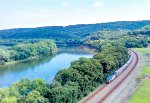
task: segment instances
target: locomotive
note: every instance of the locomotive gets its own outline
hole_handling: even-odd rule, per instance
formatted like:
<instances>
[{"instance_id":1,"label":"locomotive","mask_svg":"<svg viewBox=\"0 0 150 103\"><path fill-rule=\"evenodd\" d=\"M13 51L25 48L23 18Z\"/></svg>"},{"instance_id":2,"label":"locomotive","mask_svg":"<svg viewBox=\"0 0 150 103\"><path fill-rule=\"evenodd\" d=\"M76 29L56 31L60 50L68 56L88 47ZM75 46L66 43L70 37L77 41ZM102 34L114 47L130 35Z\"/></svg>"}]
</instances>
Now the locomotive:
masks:
<instances>
[{"instance_id":1,"label":"locomotive","mask_svg":"<svg viewBox=\"0 0 150 103\"><path fill-rule=\"evenodd\" d=\"M130 58L128 61L128 62L118 69L113 73L107 76L106 79L106 83L110 83L112 81L118 76L128 67L131 62L133 58L131 55Z\"/></svg>"}]
</instances>

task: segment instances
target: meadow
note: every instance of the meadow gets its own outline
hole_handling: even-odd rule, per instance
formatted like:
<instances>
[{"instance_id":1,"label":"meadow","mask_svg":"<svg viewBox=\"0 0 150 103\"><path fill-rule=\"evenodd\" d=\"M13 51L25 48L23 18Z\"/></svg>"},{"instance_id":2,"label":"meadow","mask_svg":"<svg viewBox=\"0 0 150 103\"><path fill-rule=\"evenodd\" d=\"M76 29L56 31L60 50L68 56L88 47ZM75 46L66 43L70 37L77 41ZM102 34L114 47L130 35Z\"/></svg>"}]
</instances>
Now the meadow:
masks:
<instances>
[{"instance_id":1,"label":"meadow","mask_svg":"<svg viewBox=\"0 0 150 103\"><path fill-rule=\"evenodd\" d=\"M150 55L150 49L146 48L135 48L137 49L133 49L140 52L145 59L144 58L144 62L145 62L140 74L141 75L139 75L142 80L141 79L141 84L137 88L132 97L130 98L129 103L150 103L150 87L149 89L150 85L150 79L145 79L145 76L150 76L150 65L147 64L148 60L150 57L148 59L147 55Z\"/></svg>"}]
</instances>

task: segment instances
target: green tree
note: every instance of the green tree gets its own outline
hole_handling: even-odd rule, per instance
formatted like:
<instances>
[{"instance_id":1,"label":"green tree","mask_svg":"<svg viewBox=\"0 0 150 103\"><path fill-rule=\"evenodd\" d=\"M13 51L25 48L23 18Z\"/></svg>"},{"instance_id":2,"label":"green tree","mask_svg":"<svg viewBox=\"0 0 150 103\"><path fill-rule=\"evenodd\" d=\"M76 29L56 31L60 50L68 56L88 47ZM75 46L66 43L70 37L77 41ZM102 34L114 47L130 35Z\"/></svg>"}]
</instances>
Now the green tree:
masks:
<instances>
[{"instance_id":1,"label":"green tree","mask_svg":"<svg viewBox=\"0 0 150 103\"><path fill-rule=\"evenodd\" d=\"M1 102L2 103L17 103L17 98L15 97L6 97L2 99Z\"/></svg>"},{"instance_id":2,"label":"green tree","mask_svg":"<svg viewBox=\"0 0 150 103\"><path fill-rule=\"evenodd\" d=\"M4 64L4 63L9 61L10 59L10 54L8 50L4 50L0 49L0 64Z\"/></svg>"},{"instance_id":3,"label":"green tree","mask_svg":"<svg viewBox=\"0 0 150 103\"><path fill-rule=\"evenodd\" d=\"M42 97L38 91L33 91L31 92L27 95L24 103L47 103L49 101L43 97L43 95Z\"/></svg>"}]
</instances>

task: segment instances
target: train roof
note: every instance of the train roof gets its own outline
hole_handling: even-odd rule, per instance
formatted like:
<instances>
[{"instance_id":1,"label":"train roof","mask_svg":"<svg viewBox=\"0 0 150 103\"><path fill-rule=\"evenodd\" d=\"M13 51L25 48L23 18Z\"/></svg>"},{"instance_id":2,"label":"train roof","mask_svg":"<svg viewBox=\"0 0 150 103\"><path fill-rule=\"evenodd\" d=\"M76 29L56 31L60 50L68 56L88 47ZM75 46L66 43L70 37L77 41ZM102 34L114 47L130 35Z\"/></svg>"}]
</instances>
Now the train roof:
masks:
<instances>
[{"instance_id":1,"label":"train roof","mask_svg":"<svg viewBox=\"0 0 150 103\"><path fill-rule=\"evenodd\" d=\"M110 74L109 76L107 76L106 80L110 80L111 79L114 74L115 76L115 73Z\"/></svg>"}]
</instances>

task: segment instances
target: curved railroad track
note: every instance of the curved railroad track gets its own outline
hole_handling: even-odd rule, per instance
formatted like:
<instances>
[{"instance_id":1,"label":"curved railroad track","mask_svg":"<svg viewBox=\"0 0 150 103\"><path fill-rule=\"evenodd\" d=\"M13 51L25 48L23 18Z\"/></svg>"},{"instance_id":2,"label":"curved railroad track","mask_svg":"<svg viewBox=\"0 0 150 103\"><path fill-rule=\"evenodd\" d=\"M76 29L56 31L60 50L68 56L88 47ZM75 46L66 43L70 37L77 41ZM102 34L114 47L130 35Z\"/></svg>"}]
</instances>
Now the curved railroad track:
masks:
<instances>
[{"instance_id":1,"label":"curved railroad track","mask_svg":"<svg viewBox=\"0 0 150 103\"><path fill-rule=\"evenodd\" d=\"M133 58L132 60L126 69L116 78L111 83L102 85L101 87L96 90L86 97L82 99L79 103L107 103L106 101L109 96L113 95L113 92L124 82L133 71L136 67L139 61L139 57L137 53L134 51L130 49L129 50L130 54L134 57Z\"/></svg>"}]
</instances>

